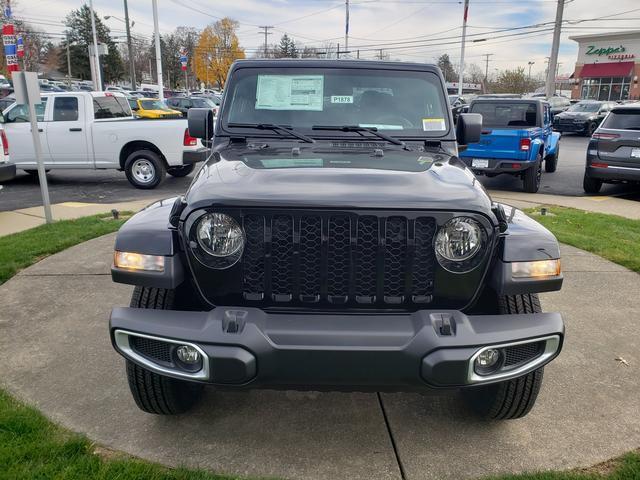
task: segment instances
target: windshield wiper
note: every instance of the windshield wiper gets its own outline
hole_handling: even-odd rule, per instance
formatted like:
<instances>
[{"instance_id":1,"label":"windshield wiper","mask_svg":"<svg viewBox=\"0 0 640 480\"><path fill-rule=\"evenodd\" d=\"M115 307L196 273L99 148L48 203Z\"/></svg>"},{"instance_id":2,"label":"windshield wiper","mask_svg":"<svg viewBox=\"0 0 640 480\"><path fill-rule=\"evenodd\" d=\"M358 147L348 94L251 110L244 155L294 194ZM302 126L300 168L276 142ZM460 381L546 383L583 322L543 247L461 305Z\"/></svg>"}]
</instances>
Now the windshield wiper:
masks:
<instances>
[{"instance_id":1,"label":"windshield wiper","mask_svg":"<svg viewBox=\"0 0 640 480\"><path fill-rule=\"evenodd\" d=\"M296 138L308 143L315 143L314 139L303 134L296 132L292 127L288 125L284 125L265 123L251 124L253 123L228 123L226 127L235 128L251 128L261 130L270 130L278 132L283 132L287 133Z\"/></svg>"},{"instance_id":2,"label":"windshield wiper","mask_svg":"<svg viewBox=\"0 0 640 480\"><path fill-rule=\"evenodd\" d=\"M354 132L358 133L365 132L371 133L379 138L384 140L395 145L399 145L406 149L407 149L405 142L404 142L393 137L379 132L377 127L364 127L356 125L330 126L332 125L316 125L312 127L312 130L339 131L346 132Z\"/></svg>"}]
</instances>

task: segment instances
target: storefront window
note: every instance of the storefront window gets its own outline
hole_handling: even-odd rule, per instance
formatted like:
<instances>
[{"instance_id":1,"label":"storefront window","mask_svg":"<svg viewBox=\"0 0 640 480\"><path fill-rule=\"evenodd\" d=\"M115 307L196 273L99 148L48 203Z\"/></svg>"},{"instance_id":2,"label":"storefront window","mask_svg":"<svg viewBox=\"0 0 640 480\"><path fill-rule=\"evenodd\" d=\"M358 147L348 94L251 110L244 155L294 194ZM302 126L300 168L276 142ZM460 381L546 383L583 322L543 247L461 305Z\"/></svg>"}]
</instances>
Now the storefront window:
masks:
<instances>
[{"instance_id":1,"label":"storefront window","mask_svg":"<svg viewBox=\"0 0 640 480\"><path fill-rule=\"evenodd\" d=\"M581 98L605 101L615 101L628 99L629 95L629 90L631 79L630 77L604 77L602 78L588 78L583 80L583 84L581 92Z\"/></svg>"}]
</instances>

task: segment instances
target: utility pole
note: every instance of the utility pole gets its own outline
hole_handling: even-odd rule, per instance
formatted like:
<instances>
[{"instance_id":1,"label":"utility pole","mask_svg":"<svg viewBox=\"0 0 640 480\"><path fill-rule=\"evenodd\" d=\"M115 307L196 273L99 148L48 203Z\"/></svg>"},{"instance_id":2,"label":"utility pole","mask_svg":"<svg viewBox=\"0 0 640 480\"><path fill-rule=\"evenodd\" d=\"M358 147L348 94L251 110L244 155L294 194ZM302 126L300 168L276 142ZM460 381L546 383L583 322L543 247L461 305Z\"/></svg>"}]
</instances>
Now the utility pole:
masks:
<instances>
[{"instance_id":1,"label":"utility pole","mask_svg":"<svg viewBox=\"0 0 640 480\"><path fill-rule=\"evenodd\" d=\"M102 82L100 66L100 57L99 53L97 35L95 23L95 13L93 7L93 0L90 0L91 21L92 29L93 42L94 46L93 52L94 56L94 66L95 70L94 75L94 87L96 91L102 91Z\"/></svg>"},{"instance_id":2,"label":"utility pole","mask_svg":"<svg viewBox=\"0 0 640 480\"><path fill-rule=\"evenodd\" d=\"M380 49L379 52L379 59L382 60L383 60L383 49Z\"/></svg>"},{"instance_id":3,"label":"utility pole","mask_svg":"<svg viewBox=\"0 0 640 480\"><path fill-rule=\"evenodd\" d=\"M274 28L273 26L259 26L258 28L262 29L263 30L264 38L264 56L266 59L268 52L268 35L271 35L271 32L268 31Z\"/></svg>"},{"instance_id":4,"label":"utility pole","mask_svg":"<svg viewBox=\"0 0 640 480\"><path fill-rule=\"evenodd\" d=\"M135 67L134 54L132 44L132 39L130 29L129 17L128 10L128 5L127 0L124 0L124 11L125 17L126 31L128 50L130 65L130 70L131 88L136 91L136 84Z\"/></svg>"},{"instance_id":5,"label":"utility pole","mask_svg":"<svg viewBox=\"0 0 640 480\"><path fill-rule=\"evenodd\" d=\"M159 94L160 101L164 101L164 92L163 83L162 66L161 49L158 17L157 0L152 0L154 27L155 50L156 54L157 80Z\"/></svg>"},{"instance_id":6,"label":"utility pole","mask_svg":"<svg viewBox=\"0 0 640 480\"><path fill-rule=\"evenodd\" d=\"M495 54L484 54L485 60L485 70L484 85L485 93L486 93L488 81L488 72L490 57L494 55Z\"/></svg>"},{"instance_id":7,"label":"utility pole","mask_svg":"<svg viewBox=\"0 0 640 480\"><path fill-rule=\"evenodd\" d=\"M71 86L71 75L72 77L71 69L70 48L70 44L69 46L70 41L68 32L67 31L66 38L66 49L67 61L68 73L67 77L68 81L67 83L70 88Z\"/></svg>"},{"instance_id":8,"label":"utility pole","mask_svg":"<svg viewBox=\"0 0 640 480\"><path fill-rule=\"evenodd\" d=\"M555 92L555 78L559 47L563 15L564 3L565 0L558 0L557 7L551 54L549 64L546 81L545 91L547 98L552 97Z\"/></svg>"},{"instance_id":9,"label":"utility pole","mask_svg":"<svg viewBox=\"0 0 640 480\"><path fill-rule=\"evenodd\" d=\"M459 72L459 76L458 95L462 97L463 89L464 70L464 66L465 44L466 40L467 20L468 16L469 0L465 0L464 4L463 27L462 33L461 52Z\"/></svg>"},{"instance_id":10,"label":"utility pole","mask_svg":"<svg viewBox=\"0 0 640 480\"><path fill-rule=\"evenodd\" d=\"M347 51L349 50L348 44L349 40L349 0L345 0L345 43L344 50Z\"/></svg>"},{"instance_id":11,"label":"utility pole","mask_svg":"<svg viewBox=\"0 0 640 480\"><path fill-rule=\"evenodd\" d=\"M340 44L338 43L337 45L336 58L339 59L340 57Z\"/></svg>"}]
</instances>

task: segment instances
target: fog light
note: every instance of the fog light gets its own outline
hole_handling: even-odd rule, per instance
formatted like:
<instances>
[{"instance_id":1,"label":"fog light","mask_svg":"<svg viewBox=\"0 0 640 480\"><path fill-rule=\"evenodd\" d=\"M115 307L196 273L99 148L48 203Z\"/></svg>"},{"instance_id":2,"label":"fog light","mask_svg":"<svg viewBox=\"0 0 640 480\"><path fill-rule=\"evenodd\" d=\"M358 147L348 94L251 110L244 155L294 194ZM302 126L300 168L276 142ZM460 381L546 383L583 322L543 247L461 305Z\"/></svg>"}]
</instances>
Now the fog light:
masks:
<instances>
[{"instance_id":1,"label":"fog light","mask_svg":"<svg viewBox=\"0 0 640 480\"><path fill-rule=\"evenodd\" d=\"M189 345L180 345L176 350L176 354L179 360L185 364L190 365L195 365L201 361L201 356L199 352L193 347Z\"/></svg>"},{"instance_id":2,"label":"fog light","mask_svg":"<svg viewBox=\"0 0 640 480\"><path fill-rule=\"evenodd\" d=\"M500 357L500 352L496 349L486 349L480 353L480 354L476 359L476 364L481 367L486 368L494 366L498 361Z\"/></svg>"}]
</instances>

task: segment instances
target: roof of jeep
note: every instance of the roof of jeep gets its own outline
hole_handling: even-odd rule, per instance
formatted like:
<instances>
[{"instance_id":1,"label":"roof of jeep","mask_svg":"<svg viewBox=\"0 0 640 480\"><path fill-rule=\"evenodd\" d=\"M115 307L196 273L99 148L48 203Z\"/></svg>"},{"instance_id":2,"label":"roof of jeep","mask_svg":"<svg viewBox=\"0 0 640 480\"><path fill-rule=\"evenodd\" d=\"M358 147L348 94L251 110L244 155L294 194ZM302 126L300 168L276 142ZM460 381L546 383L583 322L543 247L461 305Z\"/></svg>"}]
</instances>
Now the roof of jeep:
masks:
<instances>
[{"instance_id":1,"label":"roof of jeep","mask_svg":"<svg viewBox=\"0 0 640 480\"><path fill-rule=\"evenodd\" d=\"M364 69L417 70L435 72L439 71L437 65L431 64L390 61L360 60L351 60L343 59L339 60L317 59L293 59L246 59L236 60L230 69L239 68L289 68L293 67L302 68L357 68Z\"/></svg>"}]
</instances>

